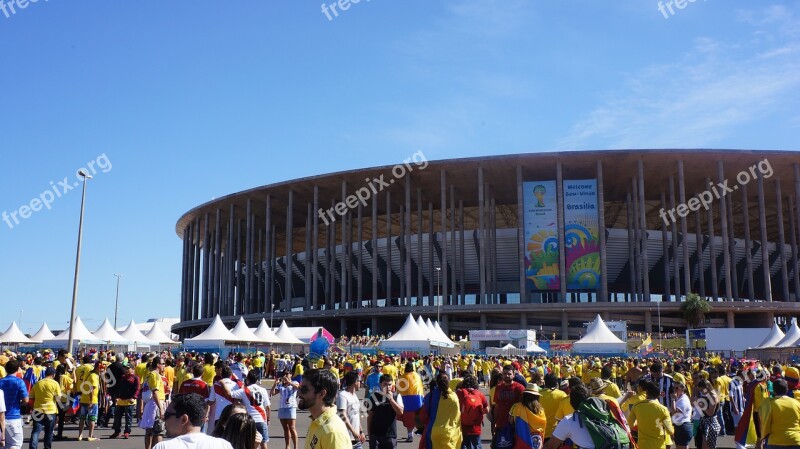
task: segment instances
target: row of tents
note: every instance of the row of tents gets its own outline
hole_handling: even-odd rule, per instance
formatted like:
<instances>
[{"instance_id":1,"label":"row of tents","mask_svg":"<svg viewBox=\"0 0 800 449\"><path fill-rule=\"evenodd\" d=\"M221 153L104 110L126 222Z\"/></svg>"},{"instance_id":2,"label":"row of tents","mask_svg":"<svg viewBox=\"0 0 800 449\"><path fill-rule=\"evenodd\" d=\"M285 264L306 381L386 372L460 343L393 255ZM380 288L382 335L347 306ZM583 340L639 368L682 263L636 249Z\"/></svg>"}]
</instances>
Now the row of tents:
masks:
<instances>
[{"instance_id":1,"label":"row of tents","mask_svg":"<svg viewBox=\"0 0 800 449\"><path fill-rule=\"evenodd\" d=\"M111 345L120 346L124 345L147 346L175 345L180 344L172 339L156 322L147 333L142 333L133 319L123 331L117 332L106 317L99 328L93 332L89 331L80 318L76 316L72 338L78 344L101 345ZM27 337L19 328L15 321L0 337L0 343L24 345L39 345L57 348L68 346L69 327L57 335L53 334L45 322L33 336Z\"/></svg>"}]
</instances>

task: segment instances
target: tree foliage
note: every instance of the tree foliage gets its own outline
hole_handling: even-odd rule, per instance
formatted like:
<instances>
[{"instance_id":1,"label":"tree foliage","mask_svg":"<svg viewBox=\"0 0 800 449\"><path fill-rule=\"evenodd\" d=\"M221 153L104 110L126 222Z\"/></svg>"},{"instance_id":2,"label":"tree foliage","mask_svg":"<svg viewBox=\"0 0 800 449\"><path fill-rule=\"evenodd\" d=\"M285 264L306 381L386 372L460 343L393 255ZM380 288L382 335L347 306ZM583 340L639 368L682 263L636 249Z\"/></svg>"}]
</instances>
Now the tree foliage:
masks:
<instances>
[{"instance_id":1,"label":"tree foliage","mask_svg":"<svg viewBox=\"0 0 800 449\"><path fill-rule=\"evenodd\" d=\"M690 293L686 295L685 301L680 305L680 310L687 324L691 328L697 328L705 320L705 316L712 311L712 306L710 302L694 293Z\"/></svg>"}]
</instances>

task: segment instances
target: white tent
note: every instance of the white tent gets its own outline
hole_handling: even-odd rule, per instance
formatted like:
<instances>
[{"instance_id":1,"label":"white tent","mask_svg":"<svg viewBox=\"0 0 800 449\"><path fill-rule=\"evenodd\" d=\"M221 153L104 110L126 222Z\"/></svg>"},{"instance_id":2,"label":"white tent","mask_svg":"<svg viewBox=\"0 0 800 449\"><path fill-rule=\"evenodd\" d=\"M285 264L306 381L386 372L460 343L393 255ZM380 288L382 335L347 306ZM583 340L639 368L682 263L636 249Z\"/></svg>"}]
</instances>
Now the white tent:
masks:
<instances>
[{"instance_id":1,"label":"white tent","mask_svg":"<svg viewBox=\"0 0 800 449\"><path fill-rule=\"evenodd\" d=\"M580 354L624 354L627 350L627 345L608 329L608 328L598 313L595 320L588 328L585 336L573 344L573 352Z\"/></svg>"},{"instance_id":2,"label":"white tent","mask_svg":"<svg viewBox=\"0 0 800 449\"><path fill-rule=\"evenodd\" d=\"M106 318L99 328L93 333L96 338L103 341L108 344L113 345L125 345L133 343L133 342L123 337L118 333L114 329L107 318Z\"/></svg>"},{"instance_id":3,"label":"white tent","mask_svg":"<svg viewBox=\"0 0 800 449\"><path fill-rule=\"evenodd\" d=\"M438 321L437 321L433 323L434 328L438 335L442 338L444 342L449 344L455 346L455 344L444 332L440 326Z\"/></svg>"},{"instance_id":4,"label":"white tent","mask_svg":"<svg viewBox=\"0 0 800 449\"><path fill-rule=\"evenodd\" d=\"M257 329L253 333L260 339L258 340L264 343L279 344L284 343L271 329L267 324L263 317Z\"/></svg>"},{"instance_id":5,"label":"white tent","mask_svg":"<svg viewBox=\"0 0 800 449\"><path fill-rule=\"evenodd\" d=\"M546 353L547 351L537 345L538 344L533 343L529 343L526 349L527 354L528 353Z\"/></svg>"},{"instance_id":6,"label":"white tent","mask_svg":"<svg viewBox=\"0 0 800 449\"><path fill-rule=\"evenodd\" d=\"M423 333L427 337L432 340L433 340L437 339L432 335L431 336L430 331L427 326L420 314L417 318L416 322L418 326Z\"/></svg>"},{"instance_id":7,"label":"white tent","mask_svg":"<svg viewBox=\"0 0 800 449\"><path fill-rule=\"evenodd\" d=\"M45 322L40 328L30 339L34 342L38 343L42 343L45 341L54 339L55 335L51 332L47 324Z\"/></svg>"},{"instance_id":8,"label":"white tent","mask_svg":"<svg viewBox=\"0 0 800 449\"><path fill-rule=\"evenodd\" d=\"M410 313L403 326L391 337L382 341L380 345L382 349L388 352L416 351L426 354L430 351L431 342L427 334L417 324L412 315Z\"/></svg>"},{"instance_id":9,"label":"white tent","mask_svg":"<svg viewBox=\"0 0 800 449\"><path fill-rule=\"evenodd\" d=\"M86 327L80 318L76 316L74 324L74 329L72 337L78 344L103 344L104 342L93 335ZM49 342L54 347L68 346L69 332L70 328L69 327Z\"/></svg>"},{"instance_id":10,"label":"white tent","mask_svg":"<svg viewBox=\"0 0 800 449\"><path fill-rule=\"evenodd\" d=\"M792 318L790 327L782 339L773 346L776 347L787 347L792 346L797 343L800 338L800 328L798 327L796 318Z\"/></svg>"},{"instance_id":11,"label":"white tent","mask_svg":"<svg viewBox=\"0 0 800 449\"><path fill-rule=\"evenodd\" d=\"M227 342L233 342L237 343L243 341L234 335L231 331L226 328L219 315L216 315L210 326L200 334L192 338L185 340L184 344L188 347L195 347L222 346Z\"/></svg>"},{"instance_id":12,"label":"white tent","mask_svg":"<svg viewBox=\"0 0 800 449\"><path fill-rule=\"evenodd\" d=\"M767 336L756 348L764 348L773 347L783 339L785 335L784 333L776 323L774 323L772 328Z\"/></svg>"},{"instance_id":13,"label":"white tent","mask_svg":"<svg viewBox=\"0 0 800 449\"><path fill-rule=\"evenodd\" d=\"M238 339L244 342L257 343L262 341L250 330L242 316L240 316L239 320L236 325L232 330L231 328L231 333Z\"/></svg>"},{"instance_id":14,"label":"white tent","mask_svg":"<svg viewBox=\"0 0 800 449\"><path fill-rule=\"evenodd\" d=\"M9 328L2 334L0 334L0 342L16 344L21 343L33 343L33 341L24 335L17 325L16 322L12 322Z\"/></svg>"},{"instance_id":15,"label":"white tent","mask_svg":"<svg viewBox=\"0 0 800 449\"><path fill-rule=\"evenodd\" d=\"M132 319L131 321L124 331L120 333L120 336L133 343L139 346L154 346L158 344L158 343L149 339L143 334L139 330L137 325Z\"/></svg>"},{"instance_id":16,"label":"white tent","mask_svg":"<svg viewBox=\"0 0 800 449\"><path fill-rule=\"evenodd\" d=\"M275 334L275 335L282 340L283 340L284 344L295 345L302 345L305 343L299 339L292 333L284 319Z\"/></svg>"},{"instance_id":17,"label":"white tent","mask_svg":"<svg viewBox=\"0 0 800 449\"><path fill-rule=\"evenodd\" d=\"M157 342L162 345L175 344L181 344L171 339L171 337L162 329L164 328L156 323L154 323L150 330L145 334L144 334L147 339Z\"/></svg>"},{"instance_id":18,"label":"white tent","mask_svg":"<svg viewBox=\"0 0 800 449\"><path fill-rule=\"evenodd\" d=\"M506 350L513 350L518 349L513 344L509 343L501 348L501 349Z\"/></svg>"}]
</instances>

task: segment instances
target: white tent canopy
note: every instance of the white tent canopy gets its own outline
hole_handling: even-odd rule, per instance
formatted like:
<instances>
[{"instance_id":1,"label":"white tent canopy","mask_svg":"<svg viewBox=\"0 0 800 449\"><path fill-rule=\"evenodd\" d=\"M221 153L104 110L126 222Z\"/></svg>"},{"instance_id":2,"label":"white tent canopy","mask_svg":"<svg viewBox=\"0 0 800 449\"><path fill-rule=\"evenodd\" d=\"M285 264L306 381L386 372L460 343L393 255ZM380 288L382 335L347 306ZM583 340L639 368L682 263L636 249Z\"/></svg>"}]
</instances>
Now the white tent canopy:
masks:
<instances>
[{"instance_id":1,"label":"white tent canopy","mask_svg":"<svg viewBox=\"0 0 800 449\"><path fill-rule=\"evenodd\" d=\"M148 339L163 345L168 344L180 344L172 340L168 334L164 331L162 326L158 325L158 323L154 323L150 330L144 335Z\"/></svg>"},{"instance_id":2,"label":"white tent canopy","mask_svg":"<svg viewBox=\"0 0 800 449\"><path fill-rule=\"evenodd\" d=\"M433 323L435 329L438 335L442 338L444 342L454 345L456 344L444 333L444 332L440 326L438 321L437 321Z\"/></svg>"},{"instance_id":3,"label":"white tent canopy","mask_svg":"<svg viewBox=\"0 0 800 449\"><path fill-rule=\"evenodd\" d=\"M526 352L531 353L546 353L547 351L537 345L538 344L533 343L529 343L526 349Z\"/></svg>"},{"instance_id":4,"label":"white tent canopy","mask_svg":"<svg viewBox=\"0 0 800 449\"><path fill-rule=\"evenodd\" d=\"M234 335L231 331L226 328L219 315L216 315L210 326L200 334L192 338L185 340L185 344L188 346L213 345L223 345L227 342L241 342L242 340Z\"/></svg>"},{"instance_id":5,"label":"white tent canopy","mask_svg":"<svg viewBox=\"0 0 800 449\"><path fill-rule=\"evenodd\" d=\"M381 348L388 351L400 351L413 350L421 352L426 352L430 351L431 342L427 332L423 331L421 327L416 322L411 314L409 314L403 326L394 334L390 338L383 340L380 344Z\"/></svg>"},{"instance_id":6,"label":"white tent canopy","mask_svg":"<svg viewBox=\"0 0 800 449\"><path fill-rule=\"evenodd\" d=\"M598 313L594 322L589 325L585 336L573 344L573 349L575 353L592 354L621 354L627 352L627 345L608 329L608 328Z\"/></svg>"},{"instance_id":7,"label":"white tent canopy","mask_svg":"<svg viewBox=\"0 0 800 449\"><path fill-rule=\"evenodd\" d=\"M236 325L232 330L231 328L231 333L239 340L245 342L256 343L261 341L250 329L247 325L243 317L241 315Z\"/></svg>"},{"instance_id":8,"label":"white tent canopy","mask_svg":"<svg viewBox=\"0 0 800 449\"><path fill-rule=\"evenodd\" d=\"M513 344L510 343L500 348L504 350L514 349L518 349Z\"/></svg>"},{"instance_id":9,"label":"white tent canopy","mask_svg":"<svg viewBox=\"0 0 800 449\"><path fill-rule=\"evenodd\" d=\"M74 323L74 329L72 339L80 343L91 344L103 344L104 342L93 335L86 327L80 318L81 317L76 317ZM67 345L70 329L69 327L52 340L54 346Z\"/></svg>"},{"instance_id":10,"label":"white tent canopy","mask_svg":"<svg viewBox=\"0 0 800 449\"><path fill-rule=\"evenodd\" d=\"M93 334L96 338L105 342L112 345L126 345L133 342L123 337L118 333L114 329L107 318L106 318L101 325Z\"/></svg>"},{"instance_id":11,"label":"white tent canopy","mask_svg":"<svg viewBox=\"0 0 800 449\"><path fill-rule=\"evenodd\" d=\"M39 330L30 338L33 342L40 343L45 341L54 339L55 335L51 332L47 324L48 323L43 323Z\"/></svg>"},{"instance_id":12,"label":"white tent canopy","mask_svg":"<svg viewBox=\"0 0 800 449\"><path fill-rule=\"evenodd\" d=\"M434 336L430 334L430 331L427 326L421 315L420 314L417 318L416 322L418 326L420 329L428 339L435 340Z\"/></svg>"},{"instance_id":13,"label":"white tent canopy","mask_svg":"<svg viewBox=\"0 0 800 449\"><path fill-rule=\"evenodd\" d=\"M777 324L778 323L773 323L773 326L766 338L755 348L762 348L773 347L783 339L785 335L784 333Z\"/></svg>"},{"instance_id":14,"label":"white tent canopy","mask_svg":"<svg viewBox=\"0 0 800 449\"><path fill-rule=\"evenodd\" d=\"M264 343L281 344L285 342L281 339L275 334L267 324L263 317L257 329L253 333L260 339L258 340Z\"/></svg>"},{"instance_id":15,"label":"white tent canopy","mask_svg":"<svg viewBox=\"0 0 800 449\"><path fill-rule=\"evenodd\" d=\"M284 344L297 345L303 345L304 343L293 334L289 328L285 320L283 320L275 335L282 340L283 340Z\"/></svg>"},{"instance_id":16,"label":"white tent canopy","mask_svg":"<svg viewBox=\"0 0 800 449\"><path fill-rule=\"evenodd\" d=\"M136 323L132 319L129 324L124 331L120 333L120 336L138 345L149 346L157 345L158 343L149 339L143 334L139 330Z\"/></svg>"},{"instance_id":17,"label":"white tent canopy","mask_svg":"<svg viewBox=\"0 0 800 449\"><path fill-rule=\"evenodd\" d=\"M2 334L0 334L0 342L7 343L32 343L33 341L24 335L17 325L16 322L12 322L8 329Z\"/></svg>"},{"instance_id":18,"label":"white tent canopy","mask_svg":"<svg viewBox=\"0 0 800 449\"><path fill-rule=\"evenodd\" d=\"M792 346L797 343L798 340L800 340L800 329L797 324L797 319L792 317L790 327L782 339L773 346L776 347L787 347Z\"/></svg>"}]
</instances>

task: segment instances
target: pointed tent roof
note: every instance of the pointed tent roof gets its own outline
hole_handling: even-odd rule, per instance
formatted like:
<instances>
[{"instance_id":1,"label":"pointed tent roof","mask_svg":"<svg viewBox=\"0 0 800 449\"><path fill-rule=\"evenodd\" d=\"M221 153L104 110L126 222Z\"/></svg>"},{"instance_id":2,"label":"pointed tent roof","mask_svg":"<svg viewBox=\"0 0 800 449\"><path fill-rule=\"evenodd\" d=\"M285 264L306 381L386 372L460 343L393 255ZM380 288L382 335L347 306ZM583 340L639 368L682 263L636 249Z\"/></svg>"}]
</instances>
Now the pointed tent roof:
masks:
<instances>
[{"instance_id":1,"label":"pointed tent roof","mask_svg":"<svg viewBox=\"0 0 800 449\"><path fill-rule=\"evenodd\" d=\"M120 336L130 341L138 344L149 345L155 345L158 343L149 339L139 331L137 326L133 319L131 321L124 331L120 333Z\"/></svg>"},{"instance_id":2,"label":"pointed tent roof","mask_svg":"<svg viewBox=\"0 0 800 449\"><path fill-rule=\"evenodd\" d=\"M418 315L416 322L421 331L430 339L435 339L433 335L430 335L430 332L425 322L420 315L419 317Z\"/></svg>"},{"instance_id":3,"label":"pointed tent roof","mask_svg":"<svg viewBox=\"0 0 800 449\"><path fill-rule=\"evenodd\" d=\"M55 336L50 330L47 323L43 323L39 330L31 337L31 340L35 342L41 343L47 340L51 340L55 338Z\"/></svg>"},{"instance_id":4,"label":"pointed tent roof","mask_svg":"<svg viewBox=\"0 0 800 449\"><path fill-rule=\"evenodd\" d=\"M212 341L216 342L221 341L242 341L229 330L227 328L222 321L218 313L209 327L204 330L201 334L186 340L193 342L208 341Z\"/></svg>"},{"instance_id":5,"label":"pointed tent roof","mask_svg":"<svg viewBox=\"0 0 800 449\"><path fill-rule=\"evenodd\" d=\"M304 343L293 334L287 324L285 320L283 320L280 326L276 332L275 331L276 336L283 340L284 344L296 345L303 345Z\"/></svg>"},{"instance_id":6,"label":"pointed tent roof","mask_svg":"<svg viewBox=\"0 0 800 449\"><path fill-rule=\"evenodd\" d=\"M502 347L501 349L505 350L514 349L518 349L513 344L509 343L508 344Z\"/></svg>"},{"instance_id":7,"label":"pointed tent roof","mask_svg":"<svg viewBox=\"0 0 800 449\"><path fill-rule=\"evenodd\" d=\"M12 322L8 329L2 334L0 334L0 342L11 343L32 343L32 340L25 336L19 328L16 323L17 322Z\"/></svg>"},{"instance_id":8,"label":"pointed tent roof","mask_svg":"<svg viewBox=\"0 0 800 449\"><path fill-rule=\"evenodd\" d=\"M133 342L121 336L113 327L109 321L107 317L99 328L92 334L98 339L111 344L128 344Z\"/></svg>"},{"instance_id":9,"label":"pointed tent roof","mask_svg":"<svg viewBox=\"0 0 800 449\"><path fill-rule=\"evenodd\" d=\"M254 332L261 342L268 343L279 344L284 343L283 340L274 333L267 324L263 317L257 329Z\"/></svg>"},{"instance_id":10,"label":"pointed tent roof","mask_svg":"<svg viewBox=\"0 0 800 449\"><path fill-rule=\"evenodd\" d=\"M144 333L145 337L160 344L179 344L179 342L174 341L163 329L158 323L154 323L150 330L145 335Z\"/></svg>"},{"instance_id":11,"label":"pointed tent roof","mask_svg":"<svg viewBox=\"0 0 800 449\"><path fill-rule=\"evenodd\" d=\"M427 334L417 324L412 314L409 314L403 326L394 334L385 341L423 341L429 344L430 340Z\"/></svg>"},{"instance_id":12,"label":"pointed tent roof","mask_svg":"<svg viewBox=\"0 0 800 449\"><path fill-rule=\"evenodd\" d=\"M79 316L75 318L73 336L72 335L73 340L102 343L102 340L100 340L91 333L86 327ZM69 338L69 332L70 326L54 339L54 341L67 341Z\"/></svg>"},{"instance_id":13,"label":"pointed tent roof","mask_svg":"<svg viewBox=\"0 0 800 449\"><path fill-rule=\"evenodd\" d=\"M261 340L250 330L242 316L240 316L239 320L236 325L231 331L239 340L247 342L261 342Z\"/></svg>"},{"instance_id":14,"label":"pointed tent roof","mask_svg":"<svg viewBox=\"0 0 800 449\"><path fill-rule=\"evenodd\" d=\"M797 319L792 317L790 327L787 331L785 335L779 342L774 345L774 347L788 347L794 345L800 338L800 329L797 324Z\"/></svg>"},{"instance_id":15,"label":"pointed tent roof","mask_svg":"<svg viewBox=\"0 0 800 449\"><path fill-rule=\"evenodd\" d=\"M625 343L609 330L598 313L595 320L587 329L587 334L579 340L575 342L575 344L596 343L620 343L624 344Z\"/></svg>"},{"instance_id":16,"label":"pointed tent roof","mask_svg":"<svg viewBox=\"0 0 800 449\"><path fill-rule=\"evenodd\" d=\"M534 343L529 345L526 349L526 352L531 353L546 353L547 351L537 345L537 344Z\"/></svg>"},{"instance_id":17,"label":"pointed tent roof","mask_svg":"<svg viewBox=\"0 0 800 449\"><path fill-rule=\"evenodd\" d=\"M430 318L426 318L425 324L427 328L428 335L430 335L431 339L438 341L442 340L441 339L441 338L436 331L434 326Z\"/></svg>"},{"instance_id":18,"label":"pointed tent roof","mask_svg":"<svg viewBox=\"0 0 800 449\"><path fill-rule=\"evenodd\" d=\"M777 324L778 323L773 323L773 326L766 338L755 348L763 348L772 347L782 340L785 335L784 333Z\"/></svg>"},{"instance_id":19,"label":"pointed tent roof","mask_svg":"<svg viewBox=\"0 0 800 449\"><path fill-rule=\"evenodd\" d=\"M449 343L454 343L442 330L438 321L437 321L433 323L434 327L437 332L437 334L441 336L444 340L442 341Z\"/></svg>"}]
</instances>

